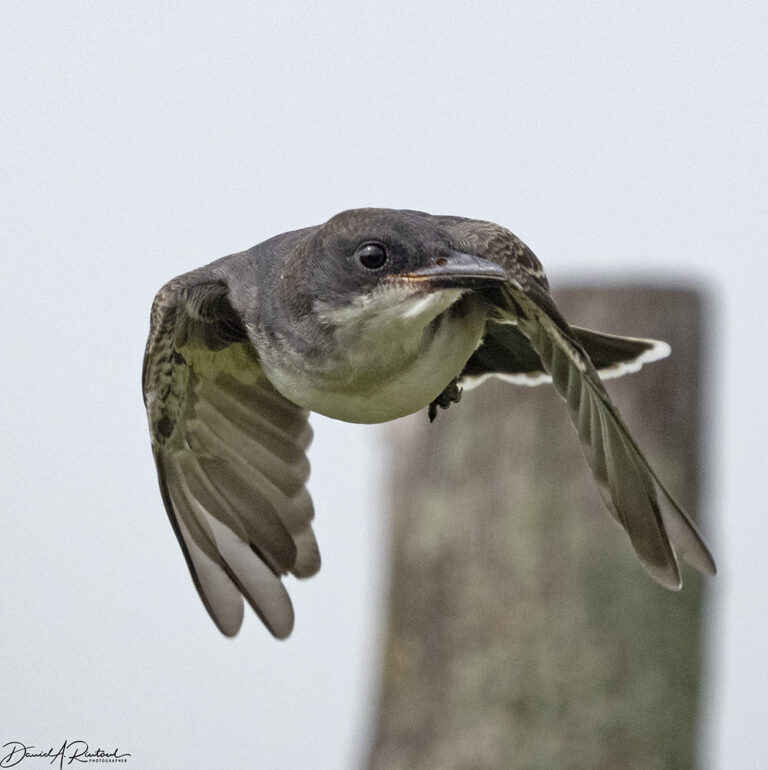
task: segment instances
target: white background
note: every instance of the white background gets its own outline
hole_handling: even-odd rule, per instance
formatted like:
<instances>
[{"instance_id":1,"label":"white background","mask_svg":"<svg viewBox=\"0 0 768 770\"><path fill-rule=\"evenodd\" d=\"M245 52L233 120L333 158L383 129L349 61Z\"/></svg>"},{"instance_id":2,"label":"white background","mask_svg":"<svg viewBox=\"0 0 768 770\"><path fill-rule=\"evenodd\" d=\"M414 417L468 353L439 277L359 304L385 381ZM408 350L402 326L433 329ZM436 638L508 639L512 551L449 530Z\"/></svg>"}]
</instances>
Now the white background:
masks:
<instances>
[{"instance_id":1,"label":"white background","mask_svg":"<svg viewBox=\"0 0 768 770\"><path fill-rule=\"evenodd\" d=\"M360 761L370 717L385 547L380 499L381 430L316 419L312 482L324 568L311 582L289 581L297 612L296 630L288 642L275 642L252 615L234 642L220 636L199 603L158 495L140 394L141 361L152 296L168 278L283 231L320 222L344 208L366 205L404 207L497 220L521 236L541 258L553 283L604 276L694 280L708 289L714 306L710 330L712 477L708 482L707 531L720 563L709 626L707 697L702 753L707 768L763 768L768 751L768 641L766 543L766 370L768 201L768 14L765 2L591 3L510 2L348 3L8 2L0 4L0 225L2 342L0 604L0 744L16 739L43 748L69 738L132 752L132 768L352 768Z\"/></svg>"}]
</instances>

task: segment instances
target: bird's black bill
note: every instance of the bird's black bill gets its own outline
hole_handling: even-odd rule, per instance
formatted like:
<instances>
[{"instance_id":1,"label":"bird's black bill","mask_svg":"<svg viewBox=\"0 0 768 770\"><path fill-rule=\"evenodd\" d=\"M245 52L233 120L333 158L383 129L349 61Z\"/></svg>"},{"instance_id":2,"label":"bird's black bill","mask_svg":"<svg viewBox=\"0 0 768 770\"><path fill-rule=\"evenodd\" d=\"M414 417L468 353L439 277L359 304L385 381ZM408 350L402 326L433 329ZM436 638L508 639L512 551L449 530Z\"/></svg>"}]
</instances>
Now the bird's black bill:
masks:
<instances>
[{"instance_id":1,"label":"bird's black bill","mask_svg":"<svg viewBox=\"0 0 768 770\"><path fill-rule=\"evenodd\" d=\"M402 274L397 278L412 282L423 283L430 288L436 289L449 288L478 288L491 285L509 280L506 272L501 266L487 259L461 252L452 251L445 254L436 256L430 265L408 273Z\"/></svg>"}]
</instances>

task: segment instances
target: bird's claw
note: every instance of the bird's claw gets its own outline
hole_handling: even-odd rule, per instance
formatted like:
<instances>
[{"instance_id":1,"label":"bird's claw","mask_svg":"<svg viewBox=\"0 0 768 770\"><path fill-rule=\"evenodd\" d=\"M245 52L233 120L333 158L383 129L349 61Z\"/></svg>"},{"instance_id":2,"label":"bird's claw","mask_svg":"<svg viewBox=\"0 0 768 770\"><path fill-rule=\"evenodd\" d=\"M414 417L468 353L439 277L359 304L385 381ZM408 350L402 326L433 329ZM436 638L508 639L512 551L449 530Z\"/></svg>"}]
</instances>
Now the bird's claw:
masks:
<instances>
[{"instance_id":1,"label":"bird's claw","mask_svg":"<svg viewBox=\"0 0 768 770\"><path fill-rule=\"evenodd\" d=\"M458 378L454 378L444 390L429 404L428 411L429 422L433 422L436 417L438 412L438 408L445 409L449 408L452 403L459 403L462 395L462 389L458 384Z\"/></svg>"}]
</instances>

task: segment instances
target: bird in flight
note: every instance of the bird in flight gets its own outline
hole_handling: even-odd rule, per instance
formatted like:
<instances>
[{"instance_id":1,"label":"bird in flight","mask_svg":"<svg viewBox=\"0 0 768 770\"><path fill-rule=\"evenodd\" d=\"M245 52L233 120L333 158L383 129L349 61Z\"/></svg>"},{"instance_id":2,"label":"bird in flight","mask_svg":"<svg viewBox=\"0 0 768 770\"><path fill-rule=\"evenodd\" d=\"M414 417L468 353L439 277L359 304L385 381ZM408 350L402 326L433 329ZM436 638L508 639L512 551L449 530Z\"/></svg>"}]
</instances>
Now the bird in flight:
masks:
<instances>
[{"instance_id":1,"label":"bird in flight","mask_svg":"<svg viewBox=\"0 0 768 770\"><path fill-rule=\"evenodd\" d=\"M162 499L201 599L219 630L230 637L242 626L244 597L275 637L287 638L295 622L291 600L280 578L287 573L306 578L319 570L320 558L312 527L313 505L305 485L310 471L305 452L311 440L310 411L353 423L381 423L427 408L430 419L459 399L462 390L492 375L518 383L550 382L565 402L607 509L627 533L639 559L652 578L672 591L682 587L676 552L699 572L714 574L715 564L694 523L674 500L638 448L601 382L669 354L664 342L608 335L569 325L554 304L542 266L530 249L507 229L489 222L413 211L368 208L344 211L321 225L288 232L172 279L155 295L143 371L143 390Z\"/></svg>"}]
</instances>

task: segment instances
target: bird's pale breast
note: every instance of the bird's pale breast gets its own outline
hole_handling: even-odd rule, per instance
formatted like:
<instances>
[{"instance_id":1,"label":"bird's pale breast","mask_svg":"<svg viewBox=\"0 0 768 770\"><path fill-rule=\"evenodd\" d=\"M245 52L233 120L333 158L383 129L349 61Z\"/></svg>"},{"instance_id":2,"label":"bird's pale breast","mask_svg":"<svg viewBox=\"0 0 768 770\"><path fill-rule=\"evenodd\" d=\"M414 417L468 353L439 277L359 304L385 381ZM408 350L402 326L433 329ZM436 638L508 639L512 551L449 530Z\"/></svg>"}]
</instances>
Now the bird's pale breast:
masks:
<instances>
[{"instance_id":1,"label":"bird's pale breast","mask_svg":"<svg viewBox=\"0 0 768 770\"><path fill-rule=\"evenodd\" d=\"M460 291L447 290L426 294L410 294L394 304L391 296L374 297L353 307L336 310L318 309L338 331L335 342L336 354L330 361L326 358L321 366L302 361L294 368L283 359L276 361L261 360L264 370L277 389L291 400L305 408L333 418L356 423L372 423L383 422L415 412L427 406L458 375L482 339L486 315L485 305L477 295L462 295Z\"/></svg>"}]
</instances>

